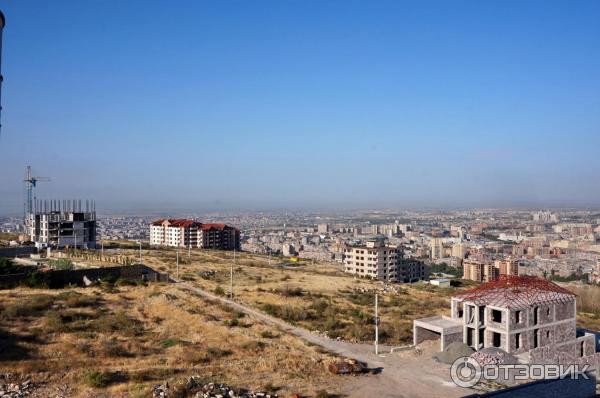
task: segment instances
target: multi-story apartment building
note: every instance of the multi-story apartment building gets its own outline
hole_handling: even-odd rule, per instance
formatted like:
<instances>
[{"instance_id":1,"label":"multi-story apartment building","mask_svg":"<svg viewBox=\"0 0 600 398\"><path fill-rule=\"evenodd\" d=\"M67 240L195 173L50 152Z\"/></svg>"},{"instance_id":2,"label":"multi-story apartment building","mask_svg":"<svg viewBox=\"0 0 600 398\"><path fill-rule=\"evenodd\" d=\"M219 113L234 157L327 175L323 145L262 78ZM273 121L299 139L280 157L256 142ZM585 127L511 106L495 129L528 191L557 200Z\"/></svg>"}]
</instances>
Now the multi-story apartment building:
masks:
<instances>
[{"instance_id":1,"label":"multi-story apartment building","mask_svg":"<svg viewBox=\"0 0 600 398\"><path fill-rule=\"evenodd\" d=\"M330 228L328 224L324 223L317 225L317 232L321 234L325 234L328 233Z\"/></svg>"},{"instance_id":2,"label":"multi-story apartment building","mask_svg":"<svg viewBox=\"0 0 600 398\"><path fill-rule=\"evenodd\" d=\"M519 274L518 261L509 258L502 260L497 260L493 262L472 260L473 259L467 259L463 261L463 279L465 279L480 282L488 282L497 279L501 275L509 275L518 276Z\"/></svg>"},{"instance_id":3,"label":"multi-story apartment building","mask_svg":"<svg viewBox=\"0 0 600 398\"><path fill-rule=\"evenodd\" d=\"M150 244L162 246L202 248L228 250L239 250L240 245L239 234L239 230L224 224L203 224L194 220L180 219L163 219L152 222L150 226Z\"/></svg>"},{"instance_id":4,"label":"multi-story apartment building","mask_svg":"<svg viewBox=\"0 0 600 398\"><path fill-rule=\"evenodd\" d=\"M396 273L396 281L406 283L410 283L415 282L421 280L428 280L428 272L427 268L422 261L415 259L408 258L404 258L400 252L398 255Z\"/></svg>"},{"instance_id":5,"label":"multi-story apartment building","mask_svg":"<svg viewBox=\"0 0 600 398\"><path fill-rule=\"evenodd\" d=\"M412 282L421 279L425 279L427 275L426 269L424 264L416 260L404 259L401 251L398 247L385 245L382 240L373 240L365 243L365 245L351 246L344 247L344 271L348 273L379 280L394 282Z\"/></svg>"},{"instance_id":6,"label":"multi-story apartment building","mask_svg":"<svg viewBox=\"0 0 600 398\"><path fill-rule=\"evenodd\" d=\"M557 223L559 220L559 216L556 214L549 211L541 211L540 209L540 211L533 213L533 221L537 223Z\"/></svg>"},{"instance_id":7,"label":"multi-story apartment building","mask_svg":"<svg viewBox=\"0 0 600 398\"><path fill-rule=\"evenodd\" d=\"M519 276L519 263L516 259L508 258L503 260L496 260L494 265L499 271L499 275L508 275Z\"/></svg>"},{"instance_id":8,"label":"multi-story apartment building","mask_svg":"<svg viewBox=\"0 0 600 398\"><path fill-rule=\"evenodd\" d=\"M233 227L222 224L202 224L198 232L198 247L211 249L232 250L240 250L240 231Z\"/></svg>"},{"instance_id":9,"label":"multi-story apartment building","mask_svg":"<svg viewBox=\"0 0 600 398\"><path fill-rule=\"evenodd\" d=\"M81 205L81 201L37 201L31 212L26 215L26 230L30 240L35 243L37 248L61 248L70 247L92 249L96 247L96 215L94 202L86 202L85 210Z\"/></svg>"},{"instance_id":10,"label":"multi-story apartment building","mask_svg":"<svg viewBox=\"0 0 600 398\"><path fill-rule=\"evenodd\" d=\"M150 244L177 247L198 247L198 230L202 224L193 220L179 219L163 219L153 222L150 226Z\"/></svg>"},{"instance_id":11,"label":"multi-story apartment building","mask_svg":"<svg viewBox=\"0 0 600 398\"><path fill-rule=\"evenodd\" d=\"M443 242L441 238L432 238L430 242L431 251L430 254L430 258L433 259L440 259L445 257L444 254L444 249Z\"/></svg>"},{"instance_id":12,"label":"multi-story apartment building","mask_svg":"<svg viewBox=\"0 0 600 398\"><path fill-rule=\"evenodd\" d=\"M459 243L455 243L452 247L452 257L458 258L460 259L464 259L466 252L467 247L464 243L460 242Z\"/></svg>"},{"instance_id":13,"label":"multi-story apartment building","mask_svg":"<svg viewBox=\"0 0 600 398\"><path fill-rule=\"evenodd\" d=\"M498 275L498 269L494 267L494 264L488 262L467 259L463 261L463 279L481 282L487 282L496 279Z\"/></svg>"}]
</instances>

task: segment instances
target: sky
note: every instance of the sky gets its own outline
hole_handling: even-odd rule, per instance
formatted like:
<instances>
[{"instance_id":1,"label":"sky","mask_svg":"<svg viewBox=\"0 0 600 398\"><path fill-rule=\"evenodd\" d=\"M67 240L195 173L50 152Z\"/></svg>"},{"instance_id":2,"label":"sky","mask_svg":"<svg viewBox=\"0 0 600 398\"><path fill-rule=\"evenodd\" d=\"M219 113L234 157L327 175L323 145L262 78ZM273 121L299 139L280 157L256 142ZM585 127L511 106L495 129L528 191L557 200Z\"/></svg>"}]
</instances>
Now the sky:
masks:
<instances>
[{"instance_id":1,"label":"sky","mask_svg":"<svg viewBox=\"0 0 600 398\"><path fill-rule=\"evenodd\" d=\"M0 139L0 214L22 212L24 168L30 164L36 175L51 177L51 182L39 183L36 197L96 199L98 209L211 210L444 207L529 207L600 206L600 1L288 1L136 1L106 0L66 1L0 0L0 8L6 16L2 53L2 129Z\"/></svg>"}]
</instances>

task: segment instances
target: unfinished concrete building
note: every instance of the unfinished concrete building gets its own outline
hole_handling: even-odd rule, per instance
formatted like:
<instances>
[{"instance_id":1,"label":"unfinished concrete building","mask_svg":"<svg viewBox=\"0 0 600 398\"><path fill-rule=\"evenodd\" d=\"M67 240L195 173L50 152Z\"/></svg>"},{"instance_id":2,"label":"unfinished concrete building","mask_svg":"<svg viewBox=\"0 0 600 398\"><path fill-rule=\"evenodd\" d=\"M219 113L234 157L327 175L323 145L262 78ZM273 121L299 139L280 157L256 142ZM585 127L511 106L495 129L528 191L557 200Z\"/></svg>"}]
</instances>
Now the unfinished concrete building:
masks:
<instances>
[{"instance_id":1,"label":"unfinished concrete building","mask_svg":"<svg viewBox=\"0 0 600 398\"><path fill-rule=\"evenodd\" d=\"M386 245L383 239L375 239L366 242L364 245L346 245L343 250L344 272L363 277L385 281L409 283L427 279L428 275L427 269L423 262L416 259L405 258L401 248L395 245Z\"/></svg>"},{"instance_id":2,"label":"unfinished concrete building","mask_svg":"<svg viewBox=\"0 0 600 398\"><path fill-rule=\"evenodd\" d=\"M437 316L414 321L414 343L418 344L424 340L440 337L442 351L451 341L462 341L476 350L489 347L496 347L516 356L524 363L539 363L544 362L573 364L583 362L597 365L598 361L595 346L595 335L590 333L579 333L576 328L576 295L566 289L546 280L530 276L501 275L498 279L452 297L450 317Z\"/></svg>"},{"instance_id":3,"label":"unfinished concrete building","mask_svg":"<svg viewBox=\"0 0 600 398\"><path fill-rule=\"evenodd\" d=\"M35 243L38 248L50 247L55 248L71 247L91 249L96 248L96 214L94 201L70 200L35 200L33 204L31 211L26 214L26 229L31 241Z\"/></svg>"}]
</instances>

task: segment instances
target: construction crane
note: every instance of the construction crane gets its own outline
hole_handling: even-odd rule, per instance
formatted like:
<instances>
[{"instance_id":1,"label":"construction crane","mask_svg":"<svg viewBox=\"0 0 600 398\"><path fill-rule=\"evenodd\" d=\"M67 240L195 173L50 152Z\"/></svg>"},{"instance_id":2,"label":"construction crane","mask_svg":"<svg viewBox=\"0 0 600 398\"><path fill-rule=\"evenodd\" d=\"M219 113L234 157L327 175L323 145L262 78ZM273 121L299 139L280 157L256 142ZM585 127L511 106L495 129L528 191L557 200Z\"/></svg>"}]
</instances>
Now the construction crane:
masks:
<instances>
[{"instance_id":1,"label":"construction crane","mask_svg":"<svg viewBox=\"0 0 600 398\"><path fill-rule=\"evenodd\" d=\"M25 217L28 214L33 212L33 205L35 198L33 195L33 191L36 186L37 182L45 181L44 182L50 181L50 177L40 177L32 175L31 166L27 166L26 176L24 181L26 184L27 193L26 204L26 212Z\"/></svg>"}]
</instances>

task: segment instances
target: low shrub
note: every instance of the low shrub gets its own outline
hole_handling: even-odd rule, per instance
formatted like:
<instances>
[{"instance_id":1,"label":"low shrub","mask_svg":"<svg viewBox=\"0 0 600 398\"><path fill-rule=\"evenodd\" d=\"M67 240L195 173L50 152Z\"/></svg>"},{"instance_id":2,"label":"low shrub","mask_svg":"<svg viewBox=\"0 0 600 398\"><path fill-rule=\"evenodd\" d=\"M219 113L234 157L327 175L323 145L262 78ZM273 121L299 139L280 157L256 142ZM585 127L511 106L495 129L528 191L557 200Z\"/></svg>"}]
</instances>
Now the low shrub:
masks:
<instances>
[{"instance_id":1,"label":"low shrub","mask_svg":"<svg viewBox=\"0 0 600 398\"><path fill-rule=\"evenodd\" d=\"M272 332L268 331L262 331L260 334L261 337L264 338L273 338L275 337Z\"/></svg>"},{"instance_id":2,"label":"low shrub","mask_svg":"<svg viewBox=\"0 0 600 398\"><path fill-rule=\"evenodd\" d=\"M309 313L302 308L292 306L288 305L281 306L267 303L262 305L261 307L263 311L270 315L284 320L290 322L302 321L305 320L310 319Z\"/></svg>"},{"instance_id":3,"label":"low shrub","mask_svg":"<svg viewBox=\"0 0 600 398\"><path fill-rule=\"evenodd\" d=\"M232 352L228 350L224 350L220 348L216 347L208 347L206 351L207 358L210 359L216 359L228 356L232 354Z\"/></svg>"},{"instance_id":4,"label":"low shrub","mask_svg":"<svg viewBox=\"0 0 600 398\"><path fill-rule=\"evenodd\" d=\"M54 304L54 300L52 296L42 295L35 295L23 301L11 303L5 306L3 311L6 316L12 317L37 316L51 308Z\"/></svg>"},{"instance_id":5,"label":"low shrub","mask_svg":"<svg viewBox=\"0 0 600 398\"><path fill-rule=\"evenodd\" d=\"M240 326L240 323L238 319L231 319L229 320L225 320L224 323L226 326L231 327L235 327Z\"/></svg>"},{"instance_id":6,"label":"low shrub","mask_svg":"<svg viewBox=\"0 0 600 398\"><path fill-rule=\"evenodd\" d=\"M225 295L225 291L224 290L221 286L217 286L214 290L214 292L216 295L223 296Z\"/></svg>"},{"instance_id":7,"label":"low shrub","mask_svg":"<svg viewBox=\"0 0 600 398\"><path fill-rule=\"evenodd\" d=\"M178 344L179 342L179 340L177 339L171 338L169 339L163 340L162 343L161 342L163 348L167 348L172 347Z\"/></svg>"},{"instance_id":8,"label":"low shrub","mask_svg":"<svg viewBox=\"0 0 600 398\"><path fill-rule=\"evenodd\" d=\"M142 331L142 324L138 320L130 318L123 312L118 312L114 314L104 315L92 321L90 325L90 329L98 332L107 333L117 332L125 336L130 336L128 337L139 335Z\"/></svg>"},{"instance_id":9,"label":"low shrub","mask_svg":"<svg viewBox=\"0 0 600 398\"><path fill-rule=\"evenodd\" d=\"M106 376L104 373L88 369L84 372L84 376L83 380L84 384L89 387L96 388L102 388L106 386L108 381Z\"/></svg>"},{"instance_id":10,"label":"low shrub","mask_svg":"<svg viewBox=\"0 0 600 398\"><path fill-rule=\"evenodd\" d=\"M256 352L261 351L265 348L266 344L264 342L258 341L250 341L243 344L242 343L242 348L249 351L254 351Z\"/></svg>"}]
</instances>

